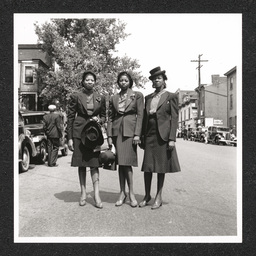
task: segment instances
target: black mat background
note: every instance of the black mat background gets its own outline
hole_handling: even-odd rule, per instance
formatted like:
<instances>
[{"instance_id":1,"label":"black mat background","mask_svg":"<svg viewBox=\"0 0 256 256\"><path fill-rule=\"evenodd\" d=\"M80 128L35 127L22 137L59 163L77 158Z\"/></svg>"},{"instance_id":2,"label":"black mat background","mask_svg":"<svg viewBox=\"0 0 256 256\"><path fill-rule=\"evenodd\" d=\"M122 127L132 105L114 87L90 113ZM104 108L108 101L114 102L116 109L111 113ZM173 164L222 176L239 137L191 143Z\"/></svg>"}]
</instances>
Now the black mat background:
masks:
<instances>
[{"instance_id":1,"label":"black mat background","mask_svg":"<svg viewBox=\"0 0 256 256\"><path fill-rule=\"evenodd\" d=\"M256 72L256 34L255 1L251 0L207 1L200 0L196 1L154 1L150 0L132 1L101 1L97 0L91 1L54 0L24 1L0 0L0 7L0 101L1 107L0 118L0 180L1 184L0 189L0 255L81 255L202 255L256 255L255 239L256 235L255 220L256 210L255 206L256 196L255 192L256 188L255 183L256 170L255 165L255 131L256 124L255 120ZM198 13L243 13L243 243L221 244L194 243L186 244L114 244L58 244L30 243L18 244L13 242L13 228L14 224L13 207L13 13L64 13L72 13Z\"/></svg>"}]
</instances>

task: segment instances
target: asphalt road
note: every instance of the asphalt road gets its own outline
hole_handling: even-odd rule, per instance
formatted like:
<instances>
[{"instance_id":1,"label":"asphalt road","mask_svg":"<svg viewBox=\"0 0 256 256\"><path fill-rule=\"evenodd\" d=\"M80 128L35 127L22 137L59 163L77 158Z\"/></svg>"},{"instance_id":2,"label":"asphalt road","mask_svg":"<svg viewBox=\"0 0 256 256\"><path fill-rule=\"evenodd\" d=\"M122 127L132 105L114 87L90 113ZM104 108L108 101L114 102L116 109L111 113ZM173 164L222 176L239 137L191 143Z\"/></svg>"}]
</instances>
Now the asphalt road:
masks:
<instances>
[{"instance_id":1,"label":"asphalt road","mask_svg":"<svg viewBox=\"0 0 256 256\"><path fill-rule=\"evenodd\" d=\"M178 173L167 174L163 192L163 206L157 210L151 210L152 199L146 208L132 208L128 202L120 207L115 207L115 203L118 197L119 187L118 172L100 169L100 180L101 198L103 202L104 208L98 209L94 207L92 183L90 175L87 171L87 205L83 207L78 206L80 191L77 168L70 167L71 153L65 157L59 157L58 162L59 166L55 168L50 168L45 165L32 165L28 172L18 174L18 181L15 186L19 193L18 202L14 203L18 213L18 238L40 238L49 237L58 238L62 237L85 238L93 237L94 242L96 238L131 237L136 240L136 237L161 237L190 236L237 236L237 189L236 184L237 173L236 156L237 148L228 146L207 145L198 142L184 141L178 138L176 144L182 172ZM143 174L140 170L143 156L143 151L139 149L139 167L134 169L134 187L136 198L140 203L144 196L144 187ZM156 192L156 175L154 175L152 185L152 198Z\"/></svg>"}]
</instances>

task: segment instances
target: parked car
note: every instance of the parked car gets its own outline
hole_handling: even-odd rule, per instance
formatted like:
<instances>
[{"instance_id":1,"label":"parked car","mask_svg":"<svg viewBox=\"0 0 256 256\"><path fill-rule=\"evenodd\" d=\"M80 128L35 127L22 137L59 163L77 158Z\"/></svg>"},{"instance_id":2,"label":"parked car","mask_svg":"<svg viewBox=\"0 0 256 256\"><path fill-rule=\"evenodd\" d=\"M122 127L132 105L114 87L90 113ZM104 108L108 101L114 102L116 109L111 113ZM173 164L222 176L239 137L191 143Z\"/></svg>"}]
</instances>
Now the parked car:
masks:
<instances>
[{"instance_id":1,"label":"parked car","mask_svg":"<svg viewBox=\"0 0 256 256\"><path fill-rule=\"evenodd\" d=\"M18 121L19 143L18 141L19 153L19 168L20 172L24 172L28 171L29 167L32 157L34 157L37 155L37 151L35 146L32 140L31 136L31 132L27 129L25 128L24 124L24 120L20 112L19 111L18 116L19 120Z\"/></svg>"},{"instance_id":2,"label":"parked car","mask_svg":"<svg viewBox=\"0 0 256 256\"><path fill-rule=\"evenodd\" d=\"M231 139L230 133L230 129L228 127L220 126L210 126L208 129L208 142L210 142L214 143L218 145L220 144L225 145L231 145L230 139Z\"/></svg>"},{"instance_id":3,"label":"parked car","mask_svg":"<svg viewBox=\"0 0 256 256\"><path fill-rule=\"evenodd\" d=\"M195 141L204 142L205 142L205 131L208 129L204 127L198 127L197 129L196 127L194 138Z\"/></svg>"},{"instance_id":4,"label":"parked car","mask_svg":"<svg viewBox=\"0 0 256 256\"><path fill-rule=\"evenodd\" d=\"M26 128L30 130L32 138L33 141L36 147L37 152L37 156L36 157L38 162L41 163L45 163L45 162L47 158L47 137L43 129L43 116L48 112L44 111L23 111L22 115L24 119L24 124ZM60 139L60 145L59 149L64 157L68 154L67 137L65 136L64 135L64 139Z\"/></svg>"}]
</instances>

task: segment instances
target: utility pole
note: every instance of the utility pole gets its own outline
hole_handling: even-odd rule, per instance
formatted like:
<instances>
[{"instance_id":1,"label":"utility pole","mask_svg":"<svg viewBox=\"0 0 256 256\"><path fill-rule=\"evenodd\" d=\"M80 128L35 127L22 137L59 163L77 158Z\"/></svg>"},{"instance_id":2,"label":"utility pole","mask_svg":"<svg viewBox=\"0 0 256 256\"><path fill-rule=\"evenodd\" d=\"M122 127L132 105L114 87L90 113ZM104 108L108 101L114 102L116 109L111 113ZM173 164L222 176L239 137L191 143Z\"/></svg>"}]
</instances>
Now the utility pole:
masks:
<instances>
[{"instance_id":1,"label":"utility pole","mask_svg":"<svg viewBox=\"0 0 256 256\"><path fill-rule=\"evenodd\" d=\"M201 86L201 79L200 70L203 65L201 65L201 62L208 62L208 60L201 60L201 56L204 54L199 54L198 56L198 60L191 60L191 62L198 62L198 68L197 66L198 72L198 86L199 90Z\"/></svg>"},{"instance_id":2,"label":"utility pole","mask_svg":"<svg viewBox=\"0 0 256 256\"><path fill-rule=\"evenodd\" d=\"M200 70L203 65L201 65L201 62L206 62L209 60L201 60L201 56L204 54L199 54L198 56L198 60L191 60L191 62L198 62L198 68L197 66L198 72L198 86L195 90L197 91L198 95L198 117L197 115L198 120L198 124L204 125L204 116L205 116L203 103L202 102L201 84L201 77Z\"/></svg>"}]
</instances>

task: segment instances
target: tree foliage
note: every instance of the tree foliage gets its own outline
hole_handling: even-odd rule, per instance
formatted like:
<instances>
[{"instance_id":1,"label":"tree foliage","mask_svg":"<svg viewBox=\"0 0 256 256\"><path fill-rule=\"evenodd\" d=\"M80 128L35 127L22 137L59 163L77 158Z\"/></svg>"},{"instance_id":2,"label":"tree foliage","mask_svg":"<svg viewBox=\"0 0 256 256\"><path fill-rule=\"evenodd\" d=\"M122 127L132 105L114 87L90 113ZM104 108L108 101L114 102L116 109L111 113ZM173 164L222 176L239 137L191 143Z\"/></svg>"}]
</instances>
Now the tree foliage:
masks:
<instances>
[{"instance_id":1,"label":"tree foliage","mask_svg":"<svg viewBox=\"0 0 256 256\"><path fill-rule=\"evenodd\" d=\"M104 94L113 94L116 84L117 74L124 70L129 71L133 78L136 86L140 87L144 85L147 79L141 75L138 70L140 66L137 60L133 60L127 56L121 57L114 57L115 49L117 44L128 36L125 32L125 23L119 20L113 19L52 19L51 22L47 22L41 25L35 24L35 30L38 37L38 43L41 43L43 48L56 63L58 68L51 67L46 73L42 70L38 72L42 79L42 89L40 94L46 103L54 99L59 99L65 105L71 94L77 91L81 90L81 83L82 73L87 69L93 70L97 75L97 81L95 90Z\"/></svg>"}]
</instances>

